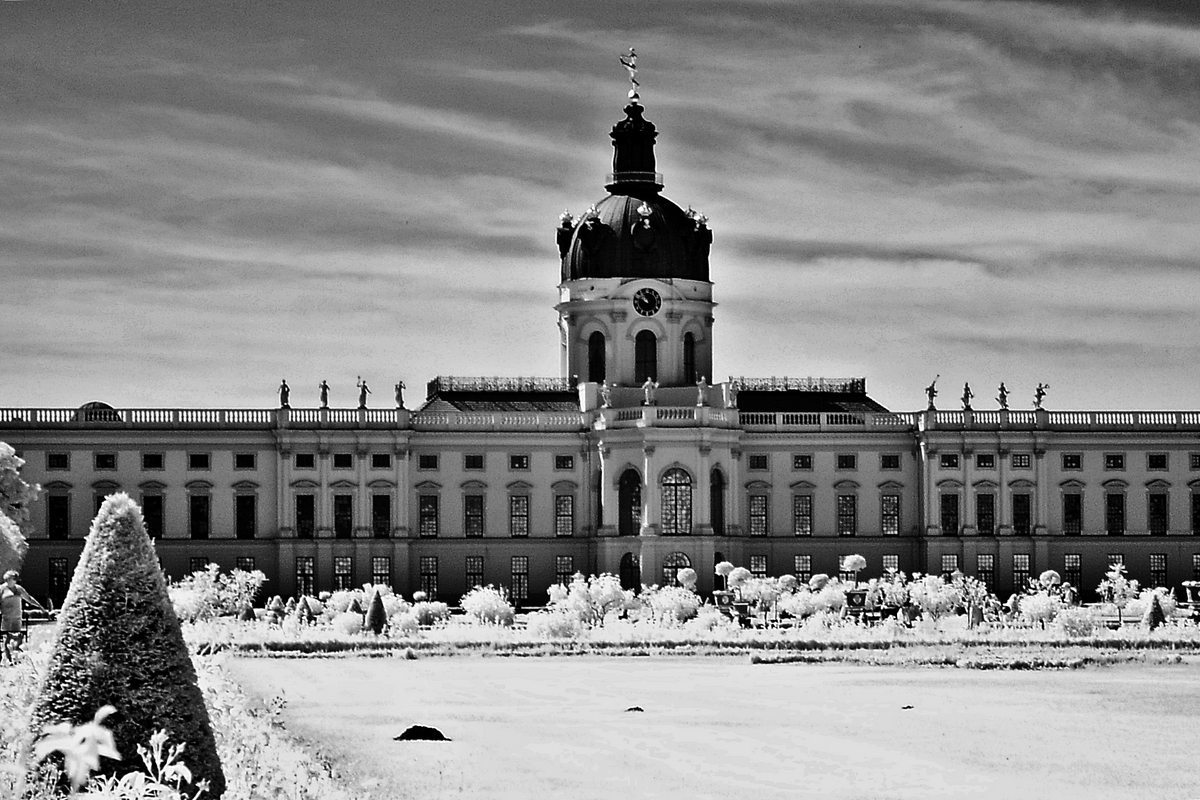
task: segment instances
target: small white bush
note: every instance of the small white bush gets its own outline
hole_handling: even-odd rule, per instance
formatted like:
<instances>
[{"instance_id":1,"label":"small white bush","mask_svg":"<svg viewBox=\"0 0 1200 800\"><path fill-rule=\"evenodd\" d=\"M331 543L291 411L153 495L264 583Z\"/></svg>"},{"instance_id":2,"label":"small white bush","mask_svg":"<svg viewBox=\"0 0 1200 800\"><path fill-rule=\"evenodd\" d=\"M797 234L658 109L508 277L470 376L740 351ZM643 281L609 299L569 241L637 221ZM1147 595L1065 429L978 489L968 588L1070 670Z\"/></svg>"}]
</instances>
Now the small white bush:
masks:
<instances>
[{"instance_id":1,"label":"small white bush","mask_svg":"<svg viewBox=\"0 0 1200 800\"><path fill-rule=\"evenodd\" d=\"M350 612L345 612L337 615L333 620L332 627L339 632L348 635L359 633L363 630L363 616L359 614Z\"/></svg>"},{"instance_id":2,"label":"small white bush","mask_svg":"<svg viewBox=\"0 0 1200 800\"><path fill-rule=\"evenodd\" d=\"M487 624L508 627L513 625L515 614L514 609L502 592L491 586L475 588L462 597L461 605L465 613L475 621L481 624Z\"/></svg>"},{"instance_id":3,"label":"small white bush","mask_svg":"<svg viewBox=\"0 0 1200 800\"><path fill-rule=\"evenodd\" d=\"M527 631L534 638L546 640L575 639L584 631L584 624L576 615L567 611L553 610L548 610L529 615L527 619Z\"/></svg>"}]
</instances>

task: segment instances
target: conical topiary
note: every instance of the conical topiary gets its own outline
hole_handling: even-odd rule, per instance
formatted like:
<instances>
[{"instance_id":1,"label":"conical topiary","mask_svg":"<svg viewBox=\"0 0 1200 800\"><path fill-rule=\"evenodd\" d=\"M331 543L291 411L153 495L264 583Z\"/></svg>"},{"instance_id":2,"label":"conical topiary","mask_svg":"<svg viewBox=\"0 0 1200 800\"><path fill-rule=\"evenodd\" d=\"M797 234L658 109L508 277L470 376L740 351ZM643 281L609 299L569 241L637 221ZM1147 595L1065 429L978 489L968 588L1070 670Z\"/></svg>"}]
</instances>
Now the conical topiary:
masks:
<instances>
[{"instance_id":1,"label":"conical topiary","mask_svg":"<svg viewBox=\"0 0 1200 800\"><path fill-rule=\"evenodd\" d=\"M251 604L245 604L242 608L238 618L240 621L251 622L257 622L257 617Z\"/></svg>"},{"instance_id":2,"label":"conical topiary","mask_svg":"<svg viewBox=\"0 0 1200 800\"><path fill-rule=\"evenodd\" d=\"M373 594L366 614L365 627L376 635L380 635L385 627L387 619L384 605L378 589L376 589Z\"/></svg>"},{"instance_id":3,"label":"conical topiary","mask_svg":"<svg viewBox=\"0 0 1200 800\"><path fill-rule=\"evenodd\" d=\"M36 737L46 726L65 721L76 725L91 721L97 710L109 703L118 709L107 721L123 761L101 759L100 774L119 775L142 769L136 746L147 746L154 732L165 729L170 743L186 744L180 759L191 770L192 780L186 784L189 798L201 780L209 785L208 800L221 797L226 786L205 704L152 543L146 534L140 508L123 493L107 497L94 521L60 614L51 657L31 718L31 731Z\"/></svg>"},{"instance_id":4,"label":"conical topiary","mask_svg":"<svg viewBox=\"0 0 1200 800\"><path fill-rule=\"evenodd\" d=\"M361 615L365 613L362 605L358 597L354 597L348 607L347 612Z\"/></svg>"},{"instance_id":5,"label":"conical topiary","mask_svg":"<svg viewBox=\"0 0 1200 800\"><path fill-rule=\"evenodd\" d=\"M313 624L316 620L316 615L312 609L307 596L303 596L300 600L297 606L296 611L297 618L304 624Z\"/></svg>"},{"instance_id":6,"label":"conical topiary","mask_svg":"<svg viewBox=\"0 0 1200 800\"><path fill-rule=\"evenodd\" d=\"M1166 623L1166 616L1157 593L1153 592L1151 602L1145 614L1144 621L1148 626L1150 630L1154 630L1158 627Z\"/></svg>"}]
</instances>

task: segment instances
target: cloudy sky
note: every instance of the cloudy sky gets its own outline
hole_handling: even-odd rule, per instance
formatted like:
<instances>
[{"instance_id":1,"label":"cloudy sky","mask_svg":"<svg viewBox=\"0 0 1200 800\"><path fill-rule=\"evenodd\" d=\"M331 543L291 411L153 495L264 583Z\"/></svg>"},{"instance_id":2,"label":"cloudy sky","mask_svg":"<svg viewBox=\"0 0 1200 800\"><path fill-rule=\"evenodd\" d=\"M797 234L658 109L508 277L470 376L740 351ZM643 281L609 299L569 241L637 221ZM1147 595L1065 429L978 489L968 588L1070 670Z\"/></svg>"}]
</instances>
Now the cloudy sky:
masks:
<instances>
[{"instance_id":1,"label":"cloudy sky","mask_svg":"<svg viewBox=\"0 0 1200 800\"><path fill-rule=\"evenodd\" d=\"M315 405L317 382L330 381L333 406L355 403L354 378L365 376L382 406L399 378L419 400L433 375L557 375L556 217L599 200L611 161L610 130L629 87L616 55L637 47L643 101L660 131L657 155L669 198L707 213L714 235L716 376L866 376L870 394L892 409L916 409L935 374L948 407L968 380L984 409L1005 380L1015 407L1029 407L1036 382L1050 383L1049 408L1200 409L1200 12L1179 13L1172 3L833 0L766 2L378 2L171 0L139 3L28 1L0 5L0 406L72 406L99 399L120 407L270 407L281 377L293 385L293 405Z\"/></svg>"}]
</instances>

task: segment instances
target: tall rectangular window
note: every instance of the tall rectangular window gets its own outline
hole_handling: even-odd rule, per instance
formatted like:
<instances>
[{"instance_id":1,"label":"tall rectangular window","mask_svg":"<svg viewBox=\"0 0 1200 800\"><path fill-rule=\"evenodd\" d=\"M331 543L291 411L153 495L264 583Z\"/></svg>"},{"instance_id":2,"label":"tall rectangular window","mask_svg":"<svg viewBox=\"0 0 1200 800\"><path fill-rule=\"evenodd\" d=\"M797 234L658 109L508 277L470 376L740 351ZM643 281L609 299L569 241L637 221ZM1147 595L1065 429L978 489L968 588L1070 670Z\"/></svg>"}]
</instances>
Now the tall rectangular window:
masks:
<instances>
[{"instance_id":1,"label":"tall rectangular window","mask_svg":"<svg viewBox=\"0 0 1200 800\"><path fill-rule=\"evenodd\" d=\"M68 561L67 557L51 557L48 566L48 593L55 607L61 607L70 585L71 577L69 572Z\"/></svg>"},{"instance_id":2,"label":"tall rectangular window","mask_svg":"<svg viewBox=\"0 0 1200 800\"><path fill-rule=\"evenodd\" d=\"M189 500L189 523L191 538L196 539L208 539L211 531L211 498L207 495L190 495Z\"/></svg>"},{"instance_id":3,"label":"tall rectangular window","mask_svg":"<svg viewBox=\"0 0 1200 800\"><path fill-rule=\"evenodd\" d=\"M353 520L353 496L348 494L338 494L333 496L334 526L334 537L340 539L347 539L352 538Z\"/></svg>"},{"instance_id":4,"label":"tall rectangular window","mask_svg":"<svg viewBox=\"0 0 1200 800\"><path fill-rule=\"evenodd\" d=\"M995 535L995 494L988 492L983 492L976 495L976 527L978 535L985 536Z\"/></svg>"},{"instance_id":5,"label":"tall rectangular window","mask_svg":"<svg viewBox=\"0 0 1200 800\"><path fill-rule=\"evenodd\" d=\"M753 536L766 536L768 529L768 496L760 494L754 494L749 496L749 534Z\"/></svg>"},{"instance_id":6,"label":"tall rectangular window","mask_svg":"<svg viewBox=\"0 0 1200 800\"><path fill-rule=\"evenodd\" d=\"M1013 534L1020 536L1028 536L1031 532L1031 495L1027 493L1017 493L1012 496L1012 510Z\"/></svg>"},{"instance_id":7,"label":"tall rectangular window","mask_svg":"<svg viewBox=\"0 0 1200 800\"><path fill-rule=\"evenodd\" d=\"M795 536L811 536L813 529L812 495L793 495L793 531Z\"/></svg>"},{"instance_id":8,"label":"tall rectangular window","mask_svg":"<svg viewBox=\"0 0 1200 800\"><path fill-rule=\"evenodd\" d=\"M351 589L353 585L353 565L352 558L347 556L335 556L333 560L334 591L345 591Z\"/></svg>"},{"instance_id":9,"label":"tall rectangular window","mask_svg":"<svg viewBox=\"0 0 1200 800\"><path fill-rule=\"evenodd\" d=\"M812 573L812 559L811 555L803 554L794 555L794 567L795 577L802 583L806 583L811 579Z\"/></svg>"},{"instance_id":10,"label":"tall rectangular window","mask_svg":"<svg viewBox=\"0 0 1200 800\"><path fill-rule=\"evenodd\" d=\"M881 567L886 575L889 571L894 572L899 570L899 558L898 554L884 554L881 559Z\"/></svg>"},{"instance_id":11,"label":"tall rectangular window","mask_svg":"<svg viewBox=\"0 0 1200 800\"><path fill-rule=\"evenodd\" d=\"M850 537L857 535L857 496L853 494L838 494L837 499L837 531L839 536Z\"/></svg>"},{"instance_id":12,"label":"tall rectangular window","mask_svg":"<svg viewBox=\"0 0 1200 800\"><path fill-rule=\"evenodd\" d=\"M511 556L511 596L514 602L523 602L528 599L529 589L529 561L527 556Z\"/></svg>"},{"instance_id":13,"label":"tall rectangular window","mask_svg":"<svg viewBox=\"0 0 1200 800\"><path fill-rule=\"evenodd\" d=\"M1148 518L1149 534L1154 535L1165 535L1169 527L1168 494L1164 492L1153 492L1148 495Z\"/></svg>"},{"instance_id":14,"label":"tall rectangular window","mask_svg":"<svg viewBox=\"0 0 1200 800\"><path fill-rule=\"evenodd\" d=\"M315 531L315 495L309 494L296 494L295 499L295 518L296 534L298 538L313 538Z\"/></svg>"},{"instance_id":15,"label":"tall rectangular window","mask_svg":"<svg viewBox=\"0 0 1200 800\"><path fill-rule=\"evenodd\" d=\"M952 492L940 494L941 528L942 534L948 536L957 536L959 532L959 494Z\"/></svg>"},{"instance_id":16,"label":"tall rectangular window","mask_svg":"<svg viewBox=\"0 0 1200 800\"><path fill-rule=\"evenodd\" d=\"M883 494L881 498L881 533L886 536L898 536L900 531L900 522L901 496L897 494Z\"/></svg>"},{"instance_id":17,"label":"tall rectangular window","mask_svg":"<svg viewBox=\"0 0 1200 800\"><path fill-rule=\"evenodd\" d=\"M310 556L301 556L296 558L295 567L295 573L296 591L298 595L316 596L314 558Z\"/></svg>"},{"instance_id":18,"label":"tall rectangular window","mask_svg":"<svg viewBox=\"0 0 1200 800\"><path fill-rule=\"evenodd\" d=\"M995 556L991 554L979 554L977 557L977 563L976 576L979 581L983 582L989 592L994 591L995 583Z\"/></svg>"},{"instance_id":19,"label":"tall rectangular window","mask_svg":"<svg viewBox=\"0 0 1200 800\"><path fill-rule=\"evenodd\" d=\"M428 601L435 601L438 596L438 556L421 556L419 562L421 591L425 593Z\"/></svg>"},{"instance_id":20,"label":"tall rectangular window","mask_svg":"<svg viewBox=\"0 0 1200 800\"><path fill-rule=\"evenodd\" d=\"M1024 590L1030 577L1030 555L1018 553L1013 555L1013 592L1020 592Z\"/></svg>"},{"instance_id":21,"label":"tall rectangular window","mask_svg":"<svg viewBox=\"0 0 1200 800\"><path fill-rule=\"evenodd\" d=\"M481 494L467 494L463 496L464 506L464 536L472 538L483 537L485 528L485 496Z\"/></svg>"},{"instance_id":22,"label":"tall rectangular window","mask_svg":"<svg viewBox=\"0 0 1200 800\"><path fill-rule=\"evenodd\" d=\"M47 498L47 520L46 527L48 538L55 540L64 540L69 538L70 524L70 496L65 494L49 494ZM142 513L145 519L145 506ZM147 520L147 527L149 530L149 524Z\"/></svg>"},{"instance_id":23,"label":"tall rectangular window","mask_svg":"<svg viewBox=\"0 0 1200 800\"><path fill-rule=\"evenodd\" d=\"M377 585L391 586L392 582L391 571L391 558L387 556L373 556L371 560L371 578L372 584Z\"/></svg>"},{"instance_id":24,"label":"tall rectangular window","mask_svg":"<svg viewBox=\"0 0 1200 800\"><path fill-rule=\"evenodd\" d=\"M1125 520L1125 494L1117 492L1112 492L1105 495L1106 517L1106 534L1111 535L1123 535L1126 529Z\"/></svg>"},{"instance_id":25,"label":"tall rectangular window","mask_svg":"<svg viewBox=\"0 0 1200 800\"><path fill-rule=\"evenodd\" d=\"M1070 584L1077 590L1082 588L1082 561L1081 554L1075 553L1065 553L1064 558L1063 581Z\"/></svg>"},{"instance_id":26,"label":"tall rectangular window","mask_svg":"<svg viewBox=\"0 0 1200 800\"><path fill-rule=\"evenodd\" d=\"M372 494L372 516L371 520L373 537L379 539L389 538L392 525L391 494Z\"/></svg>"},{"instance_id":27,"label":"tall rectangular window","mask_svg":"<svg viewBox=\"0 0 1200 800\"><path fill-rule=\"evenodd\" d=\"M439 497L435 495L420 495L418 501L419 525L419 536L424 537L437 537L439 532Z\"/></svg>"},{"instance_id":28,"label":"tall rectangular window","mask_svg":"<svg viewBox=\"0 0 1200 800\"><path fill-rule=\"evenodd\" d=\"M555 528L556 536L563 537L573 536L574 530L574 495L555 495Z\"/></svg>"},{"instance_id":29,"label":"tall rectangular window","mask_svg":"<svg viewBox=\"0 0 1200 800\"><path fill-rule=\"evenodd\" d=\"M1063 534L1073 536L1080 535L1082 531L1082 495L1076 492L1062 494L1063 512Z\"/></svg>"},{"instance_id":30,"label":"tall rectangular window","mask_svg":"<svg viewBox=\"0 0 1200 800\"><path fill-rule=\"evenodd\" d=\"M1151 553L1149 557L1150 573L1150 584L1152 588L1165 587L1168 585L1167 570L1167 555L1163 553Z\"/></svg>"},{"instance_id":31,"label":"tall rectangular window","mask_svg":"<svg viewBox=\"0 0 1200 800\"><path fill-rule=\"evenodd\" d=\"M256 537L257 521L257 497L253 495L235 495L235 531L237 539L252 539Z\"/></svg>"},{"instance_id":32,"label":"tall rectangular window","mask_svg":"<svg viewBox=\"0 0 1200 800\"><path fill-rule=\"evenodd\" d=\"M749 567L750 571L755 578L766 578L768 575L768 563L766 554L759 555L751 555L749 559Z\"/></svg>"},{"instance_id":33,"label":"tall rectangular window","mask_svg":"<svg viewBox=\"0 0 1200 800\"><path fill-rule=\"evenodd\" d=\"M959 569L958 554L942 554L941 559L941 572L944 574L952 573Z\"/></svg>"},{"instance_id":34,"label":"tall rectangular window","mask_svg":"<svg viewBox=\"0 0 1200 800\"><path fill-rule=\"evenodd\" d=\"M515 537L526 537L529 533L529 497L525 495L510 495L510 536Z\"/></svg>"},{"instance_id":35,"label":"tall rectangular window","mask_svg":"<svg viewBox=\"0 0 1200 800\"><path fill-rule=\"evenodd\" d=\"M556 583L565 586L570 586L575 571L573 561L573 556L569 555L561 555L555 557L556 571Z\"/></svg>"},{"instance_id":36,"label":"tall rectangular window","mask_svg":"<svg viewBox=\"0 0 1200 800\"><path fill-rule=\"evenodd\" d=\"M484 556L473 555L475 556L466 556L465 561L466 587L470 590L484 585Z\"/></svg>"}]
</instances>

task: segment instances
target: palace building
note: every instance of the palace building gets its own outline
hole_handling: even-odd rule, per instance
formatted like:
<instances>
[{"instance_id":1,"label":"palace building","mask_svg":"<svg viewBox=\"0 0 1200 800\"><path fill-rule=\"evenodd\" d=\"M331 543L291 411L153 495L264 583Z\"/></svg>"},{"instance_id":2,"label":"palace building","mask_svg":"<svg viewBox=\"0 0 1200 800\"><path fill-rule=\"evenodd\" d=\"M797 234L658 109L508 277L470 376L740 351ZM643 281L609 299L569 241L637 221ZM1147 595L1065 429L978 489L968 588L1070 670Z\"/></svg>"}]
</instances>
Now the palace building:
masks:
<instances>
[{"instance_id":1,"label":"palace building","mask_svg":"<svg viewBox=\"0 0 1200 800\"><path fill-rule=\"evenodd\" d=\"M42 484L22 580L33 593L61 604L94 514L106 495L123 490L139 502L165 571L175 578L208 564L265 571L270 594L297 595L376 582L453 602L474 585L502 585L521 603L543 603L549 586L578 572L619 574L625 586L671 582L680 567L695 567L703 594L713 589L713 564L727 559L760 575L837 573L842 555L863 554L869 578L888 570L977 575L1002 595L1051 568L1091 598L1105 571L1118 560L1141 582L1167 586L1200 577L1200 412L1111 412L1027 410L954 410L890 411L867 395L865 379L713 379L714 283L709 279L711 234L705 216L664 198L654 152L657 132L634 92L613 132L614 161L604 197L578 219L564 213L556 232L561 264L558 311L562 366L560 378L436 378L418 409L407 409L398 391L396 408L292 408L283 393L278 409L117 409L96 401L77 409L0 408L0 434L26 461L24 478Z\"/></svg>"}]
</instances>

